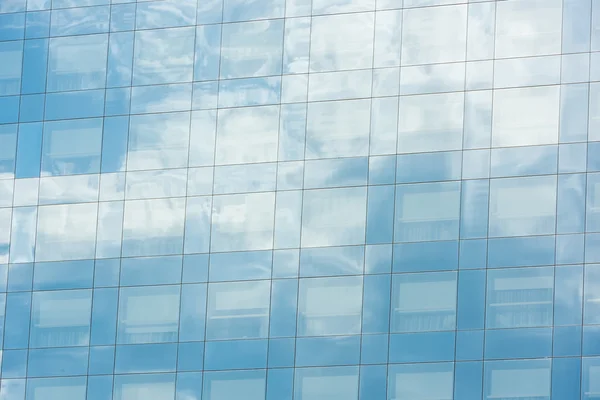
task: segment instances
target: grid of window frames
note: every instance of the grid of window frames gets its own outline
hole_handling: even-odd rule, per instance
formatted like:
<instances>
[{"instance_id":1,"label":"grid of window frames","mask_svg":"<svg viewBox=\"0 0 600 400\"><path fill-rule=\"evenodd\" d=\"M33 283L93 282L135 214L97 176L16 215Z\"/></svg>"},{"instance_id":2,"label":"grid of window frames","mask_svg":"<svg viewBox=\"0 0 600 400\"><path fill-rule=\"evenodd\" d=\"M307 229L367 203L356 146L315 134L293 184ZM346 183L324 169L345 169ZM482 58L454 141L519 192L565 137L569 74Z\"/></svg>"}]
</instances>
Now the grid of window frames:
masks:
<instances>
[{"instance_id":1,"label":"grid of window frames","mask_svg":"<svg viewBox=\"0 0 600 400\"><path fill-rule=\"evenodd\" d=\"M2 356L0 394L1 400L508 400L600 399L600 0L57 0L0 0L0 300Z\"/></svg>"}]
</instances>

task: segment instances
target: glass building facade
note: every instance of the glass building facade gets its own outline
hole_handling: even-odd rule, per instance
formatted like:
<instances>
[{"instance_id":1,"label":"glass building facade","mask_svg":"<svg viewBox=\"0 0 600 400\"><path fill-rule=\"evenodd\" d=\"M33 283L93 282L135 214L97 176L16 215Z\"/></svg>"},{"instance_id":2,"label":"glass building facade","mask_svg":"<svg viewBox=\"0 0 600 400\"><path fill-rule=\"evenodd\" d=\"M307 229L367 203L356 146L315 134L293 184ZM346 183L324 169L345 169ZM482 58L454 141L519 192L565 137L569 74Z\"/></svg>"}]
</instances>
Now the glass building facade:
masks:
<instances>
[{"instance_id":1,"label":"glass building facade","mask_svg":"<svg viewBox=\"0 0 600 400\"><path fill-rule=\"evenodd\" d=\"M591 400L600 398L600 0L0 0L0 284L1 400Z\"/></svg>"}]
</instances>

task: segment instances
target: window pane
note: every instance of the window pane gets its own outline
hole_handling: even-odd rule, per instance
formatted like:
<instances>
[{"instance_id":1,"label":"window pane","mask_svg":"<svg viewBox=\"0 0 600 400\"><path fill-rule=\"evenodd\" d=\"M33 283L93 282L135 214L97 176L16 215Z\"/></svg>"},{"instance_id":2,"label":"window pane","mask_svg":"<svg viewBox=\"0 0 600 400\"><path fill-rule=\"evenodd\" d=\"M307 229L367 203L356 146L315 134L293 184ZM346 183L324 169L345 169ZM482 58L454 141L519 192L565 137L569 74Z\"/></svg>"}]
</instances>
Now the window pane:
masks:
<instances>
[{"instance_id":1,"label":"window pane","mask_svg":"<svg viewBox=\"0 0 600 400\"><path fill-rule=\"evenodd\" d=\"M218 118L216 148L216 164L228 164L277 161L277 149L279 125L279 106L265 106L263 107L256 107L225 109L218 110Z\"/></svg>"},{"instance_id":2,"label":"window pane","mask_svg":"<svg viewBox=\"0 0 600 400\"><path fill-rule=\"evenodd\" d=\"M21 71L23 56L23 47L22 42L16 41L10 42L0 43L0 59L2 59L2 63L0 63L0 95L15 95L20 93L21 81Z\"/></svg>"},{"instance_id":3,"label":"window pane","mask_svg":"<svg viewBox=\"0 0 600 400\"><path fill-rule=\"evenodd\" d=\"M283 20L267 20L261 21L238 23L223 25L221 59L221 78L232 78L277 75L281 73L283 48Z\"/></svg>"},{"instance_id":4,"label":"window pane","mask_svg":"<svg viewBox=\"0 0 600 400\"><path fill-rule=\"evenodd\" d=\"M44 126L42 157L42 175L66 175L92 173L97 173L100 169L100 158L102 138L103 121L100 117L96 119L89 119L46 122Z\"/></svg>"},{"instance_id":5,"label":"window pane","mask_svg":"<svg viewBox=\"0 0 600 400\"><path fill-rule=\"evenodd\" d=\"M214 197L213 204L211 251L263 250L273 248L273 230L275 193L259 193L261 194L231 195Z\"/></svg>"},{"instance_id":6,"label":"window pane","mask_svg":"<svg viewBox=\"0 0 600 400\"><path fill-rule=\"evenodd\" d=\"M311 27L310 60L310 70L316 72L339 70L372 68L374 27L374 13L357 13L355 14L313 17Z\"/></svg>"},{"instance_id":7,"label":"window pane","mask_svg":"<svg viewBox=\"0 0 600 400\"><path fill-rule=\"evenodd\" d=\"M170 342L177 342L178 331L180 296L180 286L149 286L147 287L133 287L121 289L119 299L117 343L124 344Z\"/></svg>"},{"instance_id":8,"label":"window pane","mask_svg":"<svg viewBox=\"0 0 600 400\"><path fill-rule=\"evenodd\" d=\"M364 156L368 154L368 149L370 125L370 100L352 100L348 101L322 102L309 103L307 112L306 147L306 158L318 158Z\"/></svg>"},{"instance_id":9,"label":"window pane","mask_svg":"<svg viewBox=\"0 0 600 400\"><path fill-rule=\"evenodd\" d=\"M365 241L366 211L367 192L365 187L304 191L302 227L302 247L329 246L360 244Z\"/></svg>"},{"instance_id":10,"label":"window pane","mask_svg":"<svg viewBox=\"0 0 600 400\"><path fill-rule=\"evenodd\" d=\"M89 35L58 38L51 38L49 48L48 74L47 91L59 91L93 89L105 87L108 41L107 35Z\"/></svg>"},{"instance_id":11,"label":"window pane","mask_svg":"<svg viewBox=\"0 0 600 400\"><path fill-rule=\"evenodd\" d=\"M551 359L544 360L519 360L486 362L484 370L484 399L526 399L549 400L551 391Z\"/></svg>"},{"instance_id":12,"label":"window pane","mask_svg":"<svg viewBox=\"0 0 600 400\"><path fill-rule=\"evenodd\" d=\"M123 243L122 256L158 255L181 254L183 250L183 239L185 212L185 198L170 198L166 199L131 201L125 202L123 229Z\"/></svg>"},{"instance_id":13,"label":"window pane","mask_svg":"<svg viewBox=\"0 0 600 400\"><path fill-rule=\"evenodd\" d=\"M455 328L456 318L457 292L457 273L428 273L426 274L408 274L394 275L393 280L392 309L392 331L397 332L407 332L451 330Z\"/></svg>"},{"instance_id":14,"label":"window pane","mask_svg":"<svg viewBox=\"0 0 600 400\"><path fill-rule=\"evenodd\" d=\"M192 81L193 71L194 38L195 32L194 28L176 28L172 29L166 29L142 31L136 31L134 49L135 47L133 74L133 84L138 85L167 83L188 82Z\"/></svg>"},{"instance_id":15,"label":"window pane","mask_svg":"<svg viewBox=\"0 0 600 400\"><path fill-rule=\"evenodd\" d=\"M397 185L396 190L396 205L394 237L395 242L407 242L456 239L458 237L460 204L460 182L448 182L446 183L431 183L408 185Z\"/></svg>"},{"instance_id":16,"label":"window pane","mask_svg":"<svg viewBox=\"0 0 600 400\"><path fill-rule=\"evenodd\" d=\"M412 96L400 96L397 153L403 153L424 152L448 150L460 150L462 146L464 95L459 93Z\"/></svg>"},{"instance_id":17,"label":"window pane","mask_svg":"<svg viewBox=\"0 0 600 400\"><path fill-rule=\"evenodd\" d=\"M58 291L34 292L33 299L30 347L52 347L75 346L87 346L89 342L91 307L91 290L75 290L73 291Z\"/></svg>"},{"instance_id":18,"label":"window pane","mask_svg":"<svg viewBox=\"0 0 600 400\"><path fill-rule=\"evenodd\" d=\"M515 0L517 1L502 2L497 5L496 27L496 57L517 57L560 53L561 47L562 5L562 0Z\"/></svg>"},{"instance_id":19,"label":"window pane","mask_svg":"<svg viewBox=\"0 0 600 400\"><path fill-rule=\"evenodd\" d=\"M458 61L464 61L466 54L467 24L467 5L409 9L404 11L402 43L402 65L408 65L436 63Z\"/></svg>"},{"instance_id":20,"label":"window pane","mask_svg":"<svg viewBox=\"0 0 600 400\"><path fill-rule=\"evenodd\" d=\"M547 326L552 325L553 315L554 272L552 266L542 268L525 268L492 270L488 270L486 328L519 328L524 327Z\"/></svg>"},{"instance_id":21,"label":"window pane","mask_svg":"<svg viewBox=\"0 0 600 400\"><path fill-rule=\"evenodd\" d=\"M315 336L345 334L358 334L361 330L362 296L362 277L341 277L334 278L301 279L299 289L298 322L298 336Z\"/></svg>"},{"instance_id":22,"label":"window pane","mask_svg":"<svg viewBox=\"0 0 600 400\"><path fill-rule=\"evenodd\" d=\"M498 147L549 144L555 144L558 140L559 116L559 86L536 87L498 90L494 91L493 108L492 147Z\"/></svg>"},{"instance_id":23,"label":"window pane","mask_svg":"<svg viewBox=\"0 0 600 400\"><path fill-rule=\"evenodd\" d=\"M127 155L127 170L133 170L177 168L187 166L189 141L190 121L190 113L153 114L132 116L130 121L129 144Z\"/></svg>"},{"instance_id":24,"label":"window pane","mask_svg":"<svg viewBox=\"0 0 600 400\"><path fill-rule=\"evenodd\" d=\"M93 259L95 250L96 225L98 205L95 203L85 204L61 205L39 207L37 236L35 257L37 261L51 261L85 259Z\"/></svg>"},{"instance_id":25,"label":"window pane","mask_svg":"<svg viewBox=\"0 0 600 400\"><path fill-rule=\"evenodd\" d=\"M489 236L516 236L546 234L552 234L555 230L556 208L556 187L557 181L555 176L545 176L541 177L534 177L495 179L490 182Z\"/></svg>"},{"instance_id":26,"label":"window pane","mask_svg":"<svg viewBox=\"0 0 600 400\"><path fill-rule=\"evenodd\" d=\"M263 338L268 336L269 316L270 290L270 281L259 281L255 282L217 283L209 284L207 322L207 340L214 339Z\"/></svg>"}]
</instances>

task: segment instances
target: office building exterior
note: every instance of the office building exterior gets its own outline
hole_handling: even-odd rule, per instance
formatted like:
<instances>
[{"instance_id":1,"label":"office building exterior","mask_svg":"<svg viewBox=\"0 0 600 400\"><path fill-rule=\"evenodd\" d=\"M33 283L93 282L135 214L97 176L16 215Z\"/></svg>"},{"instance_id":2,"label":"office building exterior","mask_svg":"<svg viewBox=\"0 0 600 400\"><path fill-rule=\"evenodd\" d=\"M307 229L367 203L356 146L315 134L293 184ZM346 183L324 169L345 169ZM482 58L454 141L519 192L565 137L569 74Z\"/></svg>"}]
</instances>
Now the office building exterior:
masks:
<instances>
[{"instance_id":1,"label":"office building exterior","mask_svg":"<svg viewBox=\"0 0 600 400\"><path fill-rule=\"evenodd\" d=\"M590 400L600 398L600 0L0 0L0 230L1 400Z\"/></svg>"}]
</instances>

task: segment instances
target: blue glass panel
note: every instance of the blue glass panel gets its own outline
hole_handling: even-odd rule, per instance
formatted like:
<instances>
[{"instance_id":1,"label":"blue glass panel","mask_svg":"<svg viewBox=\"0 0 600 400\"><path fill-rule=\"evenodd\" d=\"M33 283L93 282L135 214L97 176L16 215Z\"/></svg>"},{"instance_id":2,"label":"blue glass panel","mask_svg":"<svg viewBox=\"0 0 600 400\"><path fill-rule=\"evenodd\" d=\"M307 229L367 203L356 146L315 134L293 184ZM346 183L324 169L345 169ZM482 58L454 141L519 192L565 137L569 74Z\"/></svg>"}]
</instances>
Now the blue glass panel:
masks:
<instances>
[{"instance_id":1,"label":"blue glass panel","mask_svg":"<svg viewBox=\"0 0 600 400\"><path fill-rule=\"evenodd\" d=\"M456 361L477 360L483 360L484 340L484 330L470 330L468 331L458 331L456 341Z\"/></svg>"},{"instance_id":2,"label":"blue glass panel","mask_svg":"<svg viewBox=\"0 0 600 400\"><path fill-rule=\"evenodd\" d=\"M220 78L233 78L272 75L276 75L281 73L283 46L283 20L270 20L272 21L249 22L223 25ZM240 52L240 48L250 49L250 51ZM257 43L262 44L257 47Z\"/></svg>"},{"instance_id":3,"label":"blue glass panel","mask_svg":"<svg viewBox=\"0 0 600 400\"><path fill-rule=\"evenodd\" d=\"M296 338L278 338L269 340L268 359L268 364L269 368L291 367L294 366L296 342Z\"/></svg>"},{"instance_id":4,"label":"blue glass panel","mask_svg":"<svg viewBox=\"0 0 600 400\"><path fill-rule=\"evenodd\" d=\"M129 117L104 118L104 130L102 138L102 152L101 171L102 173L122 171L125 170L125 166L127 153L127 149L129 121Z\"/></svg>"},{"instance_id":5,"label":"blue glass panel","mask_svg":"<svg viewBox=\"0 0 600 400\"><path fill-rule=\"evenodd\" d=\"M200 399L202 395L203 374L200 372L190 372L188 373L184 372L177 374L176 389L176 400L184 400L192 398Z\"/></svg>"},{"instance_id":6,"label":"blue glass panel","mask_svg":"<svg viewBox=\"0 0 600 400\"><path fill-rule=\"evenodd\" d=\"M17 146L17 124L12 125L6 125L0 126L0 142L2 145L3 150L0 154L0 174L7 177L13 177L15 172L15 162Z\"/></svg>"},{"instance_id":7,"label":"blue glass panel","mask_svg":"<svg viewBox=\"0 0 600 400\"><path fill-rule=\"evenodd\" d=\"M111 7L110 26L110 31L112 32L133 30L134 29L136 14L136 4L113 4L116 2L114 1Z\"/></svg>"},{"instance_id":8,"label":"blue glass panel","mask_svg":"<svg viewBox=\"0 0 600 400\"><path fill-rule=\"evenodd\" d=\"M175 384L176 376L172 372L171 374L137 374L115 375L114 382L113 395L112 399L117 400L130 400L142 396L147 396L147 393L151 393L155 398L173 399L175 394Z\"/></svg>"},{"instance_id":9,"label":"blue glass panel","mask_svg":"<svg viewBox=\"0 0 600 400\"><path fill-rule=\"evenodd\" d=\"M131 90L131 113L135 114L185 111L191 109L192 91L192 84L177 84L133 87Z\"/></svg>"},{"instance_id":10,"label":"blue glass panel","mask_svg":"<svg viewBox=\"0 0 600 400\"><path fill-rule=\"evenodd\" d=\"M118 299L118 291L116 288L94 289L93 299L92 320L90 344L95 345L106 345L115 344L117 321Z\"/></svg>"},{"instance_id":11,"label":"blue glass panel","mask_svg":"<svg viewBox=\"0 0 600 400\"><path fill-rule=\"evenodd\" d=\"M580 398L581 370L581 366L580 359L576 358L554 358L552 364L552 398Z\"/></svg>"},{"instance_id":12,"label":"blue glass panel","mask_svg":"<svg viewBox=\"0 0 600 400\"><path fill-rule=\"evenodd\" d=\"M239 371L231 371L209 372L204 372L204 382L202 398L219 398L228 399L243 398L249 400L261 400L265 399L266 377L266 370L243 370Z\"/></svg>"},{"instance_id":13,"label":"blue glass panel","mask_svg":"<svg viewBox=\"0 0 600 400\"><path fill-rule=\"evenodd\" d=\"M21 85L21 69L23 61L23 41L12 41L10 42L0 42L0 55L3 61L0 67L0 95L5 96L19 94ZM2 35L1 30L0 35Z\"/></svg>"},{"instance_id":14,"label":"blue glass panel","mask_svg":"<svg viewBox=\"0 0 600 400\"><path fill-rule=\"evenodd\" d=\"M28 346L29 330L29 324L31 308L31 293L10 293L6 295L5 327L4 331L3 348L8 349L26 348Z\"/></svg>"},{"instance_id":15,"label":"blue glass panel","mask_svg":"<svg viewBox=\"0 0 600 400\"><path fill-rule=\"evenodd\" d=\"M296 342L296 352L295 363L296 367L318 366L339 365L347 365L358 364L360 357L360 336L347 336L345 337L313 338L298 338Z\"/></svg>"},{"instance_id":16,"label":"blue glass panel","mask_svg":"<svg viewBox=\"0 0 600 400\"><path fill-rule=\"evenodd\" d=\"M192 81L193 71L194 28L178 28L142 31L136 33L135 38L133 69L133 85L169 83L188 82ZM151 60L160 59L164 61L157 64Z\"/></svg>"},{"instance_id":17,"label":"blue glass panel","mask_svg":"<svg viewBox=\"0 0 600 400\"><path fill-rule=\"evenodd\" d=\"M46 379L29 379L27 383L27 395L26 400L59 400L67 397L74 400L84 400L86 397L86 377L82 376L83 377L70 377Z\"/></svg>"},{"instance_id":18,"label":"blue glass panel","mask_svg":"<svg viewBox=\"0 0 600 400\"><path fill-rule=\"evenodd\" d=\"M48 39L42 39L38 40L26 40L23 51L24 51L22 59L23 64L22 79L21 93L24 94L40 93L45 91L46 85L46 69L48 54Z\"/></svg>"},{"instance_id":19,"label":"blue glass panel","mask_svg":"<svg viewBox=\"0 0 600 400\"><path fill-rule=\"evenodd\" d=\"M397 185L396 190L396 203L394 240L398 242L411 241L445 240L458 239L460 202L460 182L448 182L446 183L428 183L409 185Z\"/></svg>"},{"instance_id":20,"label":"blue glass panel","mask_svg":"<svg viewBox=\"0 0 600 400\"><path fill-rule=\"evenodd\" d=\"M294 369L290 368L285 369L269 369L268 372L266 400L292 400L293 393Z\"/></svg>"},{"instance_id":21,"label":"blue glass panel","mask_svg":"<svg viewBox=\"0 0 600 400\"><path fill-rule=\"evenodd\" d=\"M21 98L21 103L19 119L20 122L34 122L43 120L45 103L45 95L39 94L35 95L23 95Z\"/></svg>"},{"instance_id":22,"label":"blue glass panel","mask_svg":"<svg viewBox=\"0 0 600 400\"><path fill-rule=\"evenodd\" d=\"M490 223L489 236L513 236L543 234L552 234L555 230L556 208L556 186L557 180L555 176L496 179L490 181Z\"/></svg>"},{"instance_id":23,"label":"blue glass panel","mask_svg":"<svg viewBox=\"0 0 600 400\"><path fill-rule=\"evenodd\" d=\"M485 398L508 398L531 397L542 400L550 400L551 392L551 359L544 359L540 360L512 360L489 362L484 363L484 394Z\"/></svg>"},{"instance_id":24,"label":"blue glass panel","mask_svg":"<svg viewBox=\"0 0 600 400\"><path fill-rule=\"evenodd\" d=\"M2 358L2 373L3 379L18 378L22 378L26 377L27 373L27 364L28 350L7 350L3 351Z\"/></svg>"},{"instance_id":25,"label":"blue glass panel","mask_svg":"<svg viewBox=\"0 0 600 400\"><path fill-rule=\"evenodd\" d=\"M94 271L94 262L91 260L83 261L66 261L46 263L36 263L34 273L33 286L34 290L72 289L87 288L91 288L92 286Z\"/></svg>"},{"instance_id":26,"label":"blue glass panel","mask_svg":"<svg viewBox=\"0 0 600 400\"><path fill-rule=\"evenodd\" d=\"M487 261L487 239L481 239L479 240L462 240L460 243L460 249L459 269L474 269L485 268Z\"/></svg>"},{"instance_id":27,"label":"blue glass panel","mask_svg":"<svg viewBox=\"0 0 600 400\"><path fill-rule=\"evenodd\" d=\"M489 187L489 180L469 180L462 183L461 201L460 234L461 238L477 238L487 236L488 228Z\"/></svg>"},{"instance_id":28,"label":"blue glass panel","mask_svg":"<svg viewBox=\"0 0 600 400\"><path fill-rule=\"evenodd\" d=\"M36 12L28 12L26 15L26 19L25 38L28 39L41 38L48 37L50 32L50 18L51 16L50 11L40 11Z\"/></svg>"},{"instance_id":29,"label":"blue glass panel","mask_svg":"<svg viewBox=\"0 0 600 400\"><path fill-rule=\"evenodd\" d=\"M209 258L208 254L194 254L192 255L185 255L183 258L183 266L182 279L183 283L207 282L208 278L209 266Z\"/></svg>"},{"instance_id":30,"label":"blue glass panel","mask_svg":"<svg viewBox=\"0 0 600 400\"><path fill-rule=\"evenodd\" d=\"M456 399L473 400L478 400L482 398L482 388L483 384L482 380L483 374L483 363L479 362L464 362L462 363L456 363L455 368L455 380L454 395Z\"/></svg>"},{"instance_id":31,"label":"blue glass panel","mask_svg":"<svg viewBox=\"0 0 600 400\"><path fill-rule=\"evenodd\" d=\"M127 258L124 258L121 263L120 281L120 285L127 286L154 285L163 284L175 284L181 282L182 264L182 256L169 256L167 257Z\"/></svg>"},{"instance_id":32,"label":"blue glass panel","mask_svg":"<svg viewBox=\"0 0 600 400\"><path fill-rule=\"evenodd\" d=\"M582 356L596 356L600 355L600 326L583 326Z\"/></svg>"},{"instance_id":33,"label":"blue glass panel","mask_svg":"<svg viewBox=\"0 0 600 400\"><path fill-rule=\"evenodd\" d=\"M583 232L585 222L585 189L586 187L585 176L582 174L559 175L558 184L557 224L556 229L557 233L574 233ZM594 230L593 222L593 216L592 220L588 219L586 230Z\"/></svg>"},{"instance_id":34,"label":"blue glass panel","mask_svg":"<svg viewBox=\"0 0 600 400\"><path fill-rule=\"evenodd\" d=\"M399 155L397 159L396 170L396 183L410 183L434 181L438 181L455 180L460 179L462 156L461 152L437 152L435 153L425 153L419 154Z\"/></svg>"},{"instance_id":35,"label":"blue glass panel","mask_svg":"<svg viewBox=\"0 0 600 400\"><path fill-rule=\"evenodd\" d=\"M115 373L133 373L156 372L168 372L176 370L177 356L177 344L173 343L155 344L133 345L117 346L115 357Z\"/></svg>"},{"instance_id":36,"label":"blue glass panel","mask_svg":"<svg viewBox=\"0 0 600 400\"><path fill-rule=\"evenodd\" d=\"M334 278L309 278L300 280L298 299L298 336L310 336L356 334L360 333L361 327L362 301L363 286L361 277L338 277Z\"/></svg>"},{"instance_id":37,"label":"blue glass panel","mask_svg":"<svg viewBox=\"0 0 600 400\"><path fill-rule=\"evenodd\" d=\"M46 95L45 112L45 120L53 120L75 118L79 118L102 117L104 109L104 90L95 90L91 91L83 91L59 93L50 93Z\"/></svg>"},{"instance_id":38,"label":"blue glass panel","mask_svg":"<svg viewBox=\"0 0 600 400\"><path fill-rule=\"evenodd\" d=\"M9 269L8 282L6 290L10 292L11 291L31 291L33 282L33 264L28 263L26 264L13 264L9 265Z\"/></svg>"},{"instance_id":39,"label":"blue glass panel","mask_svg":"<svg viewBox=\"0 0 600 400\"><path fill-rule=\"evenodd\" d=\"M217 339L256 338L267 337L269 324L270 281L248 281L244 282L212 283L208 286L207 322L206 335L208 340Z\"/></svg>"},{"instance_id":40,"label":"blue glass panel","mask_svg":"<svg viewBox=\"0 0 600 400\"><path fill-rule=\"evenodd\" d=\"M392 365L388 368L388 397L401 400L408 400L417 396L422 398L447 399L453 398L453 387L454 369L452 363L434 363L430 364L420 364Z\"/></svg>"},{"instance_id":41,"label":"blue glass panel","mask_svg":"<svg viewBox=\"0 0 600 400\"><path fill-rule=\"evenodd\" d=\"M183 285L181 295L181 306L180 315L179 338L180 341L197 341L204 340L206 307L206 294L207 288L205 284L195 284L193 285Z\"/></svg>"},{"instance_id":42,"label":"blue glass panel","mask_svg":"<svg viewBox=\"0 0 600 400\"><path fill-rule=\"evenodd\" d=\"M130 113L131 97L131 92L130 88L114 88L110 89L106 89L104 115L107 116L124 115Z\"/></svg>"},{"instance_id":43,"label":"blue glass panel","mask_svg":"<svg viewBox=\"0 0 600 400\"><path fill-rule=\"evenodd\" d=\"M315 248L301 249L300 256L300 277L321 276L348 275L360 274L363 272L364 256L364 246L346 246L344 247L337 247Z\"/></svg>"},{"instance_id":44,"label":"blue glass panel","mask_svg":"<svg viewBox=\"0 0 600 400\"><path fill-rule=\"evenodd\" d=\"M360 381L359 385L360 389L359 400L382 400L386 399L386 394L387 366L383 365L372 365L370 366L361 366L360 371Z\"/></svg>"},{"instance_id":45,"label":"blue glass panel","mask_svg":"<svg viewBox=\"0 0 600 400\"><path fill-rule=\"evenodd\" d=\"M120 288L118 322L117 343L122 344L173 342L177 340L180 302L180 286L149 286L147 287Z\"/></svg>"},{"instance_id":46,"label":"blue glass panel","mask_svg":"<svg viewBox=\"0 0 600 400\"><path fill-rule=\"evenodd\" d=\"M131 85L132 80L133 66L134 36L133 32L111 33L109 42L106 81L106 87L118 87Z\"/></svg>"},{"instance_id":47,"label":"blue glass panel","mask_svg":"<svg viewBox=\"0 0 600 400\"><path fill-rule=\"evenodd\" d=\"M35 347L88 346L90 336L90 323L92 303L92 294L90 290L71 290L67 291L54 291L34 292L32 309L29 346Z\"/></svg>"},{"instance_id":48,"label":"blue glass panel","mask_svg":"<svg viewBox=\"0 0 600 400\"><path fill-rule=\"evenodd\" d=\"M454 270L458 268L458 241L443 241L439 242L431 242L409 243L398 244L394 245L393 260L393 272L415 272L445 270Z\"/></svg>"},{"instance_id":49,"label":"blue glass panel","mask_svg":"<svg viewBox=\"0 0 600 400\"><path fill-rule=\"evenodd\" d=\"M553 346L553 356L557 357L574 356L580 356L582 348L582 326L563 326L563 327L554 327Z\"/></svg>"},{"instance_id":50,"label":"blue glass panel","mask_svg":"<svg viewBox=\"0 0 600 400\"><path fill-rule=\"evenodd\" d=\"M274 280L272 284L270 318L270 337L294 336L296 332L296 317L298 285L298 280L294 279L287 279L285 280Z\"/></svg>"},{"instance_id":51,"label":"blue glass panel","mask_svg":"<svg viewBox=\"0 0 600 400\"><path fill-rule=\"evenodd\" d=\"M18 122L19 114L19 96L11 96L9 97L0 97L0 124L12 124Z\"/></svg>"},{"instance_id":52,"label":"blue glass panel","mask_svg":"<svg viewBox=\"0 0 600 400\"><path fill-rule=\"evenodd\" d=\"M167 0L152 2L143 2L137 5L136 12L136 29L150 29L183 26L193 25L195 21L196 7L196 1L190 0L181 0L177 1Z\"/></svg>"},{"instance_id":53,"label":"blue glass panel","mask_svg":"<svg viewBox=\"0 0 600 400\"><path fill-rule=\"evenodd\" d=\"M359 370L357 366L347 366L344 367L299 368L295 370L294 400L309 400L319 398L325 398L331 400L357 399L359 380Z\"/></svg>"},{"instance_id":54,"label":"blue glass panel","mask_svg":"<svg viewBox=\"0 0 600 400\"><path fill-rule=\"evenodd\" d=\"M427 362L452 361L454 359L455 347L455 332L424 332L422 333L415 333L393 334L390 337L389 360L392 363Z\"/></svg>"},{"instance_id":55,"label":"blue glass panel","mask_svg":"<svg viewBox=\"0 0 600 400\"><path fill-rule=\"evenodd\" d=\"M52 12L50 31L50 36L57 36L80 35L92 34L108 32L109 28L110 6L100 6L98 7L82 7L66 9L59 9Z\"/></svg>"},{"instance_id":56,"label":"blue glass panel","mask_svg":"<svg viewBox=\"0 0 600 400\"><path fill-rule=\"evenodd\" d=\"M389 245L367 245L365 248L365 274L388 273L391 271L392 261L392 252L393 246L388 244Z\"/></svg>"},{"instance_id":57,"label":"blue glass panel","mask_svg":"<svg viewBox=\"0 0 600 400\"><path fill-rule=\"evenodd\" d=\"M368 172L368 158L362 157L360 158L328 159L329 160L310 160L305 162L304 183L304 188L307 189L366 185Z\"/></svg>"},{"instance_id":58,"label":"blue glass panel","mask_svg":"<svg viewBox=\"0 0 600 400\"><path fill-rule=\"evenodd\" d=\"M366 242L369 244L384 243L391 243L393 239L394 203L395 192L394 187L390 185L384 186L373 186L368 189L367 229L367 233Z\"/></svg>"},{"instance_id":59,"label":"blue glass panel","mask_svg":"<svg viewBox=\"0 0 600 400\"><path fill-rule=\"evenodd\" d=\"M580 266L564 266L555 268L555 286L554 309L554 326L562 325L581 324L582 312L583 302L582 304L583 282L583 268Z\"/></svg>"},{"instance_id":60,"label":"blue glass panel","mask_svg":"<svg viewBox=\"0 0 600 400\"><path fill-rule=\"evenodd\" d=\"M102 376L89 376L87 382L87 400L112 400L113 382L113 376L109 375Z\"/></svg>"},{"instance_id":61,"label":"blue glass panel","mask_svg":"<svg viewBox=\"0 0 600 400\"><path fill-rule=\"evenodd\" d=\"M514 328L544 326L552 325L553 312L554 270L551 266L543 268L528 268L508 269L488 270L487 279L487 299L486 328Z\"/></svg>"},{"instance_id":62,"label":"blue glass panel","mask_svg":"<svg viewBox=\"0 0 600 400\"><path fill-rule=\"evenodd\" d=\"M97 375L112 374L114 369L115 346L90 346L89 364L88 375Z\"/></svg>"},{"instance_id":63,"label":"blue glass panel","mask_svg":"<svg viewBox=\"0 0 600 400\"><path fill-rule=\"evenodd\" d=\"M389 334L382 334L374 335L368 334L370 335L363 335L361 342L361 364L383 364L387 363L388 355Z\"/></svg>"},{"instance_id":64,"label":"blue glass panel","mask_svg":"<svg viewBox=\"0 0 600 400\"><path fill-rule=\"evenodd\" d=\"M29 352L27 371L29 377L62 376L84 375L87 371L89 350L86 346L82 348L65 348L43 349L31 349Z\"/></svg>"},{"instance_id":65,"label":"blue glass panel","mask_svg":"<svg viewBox=\"0 0 600 400\"><path fill-rule=\"evenodd\" d=\"M234 341L223 341L207 342L205 350L205 370L211 370L241 369L260 368L265 368L267 363L267 340L236 340Z\"/></svg>"},{"instance_id":66,"label":"blue glass panel","mask_svg":"<svg viewBox=\"0 0 600 400\"><path fill-rule=\"evenodd\" d=\"M25 30L25 13L13 13L11 14L0 14L0 41L6 41L23 39Z\"/></svg>"},{"instance_id":67,"label":"blue glass panel","mask_svg":"<svg viewBox=\"0 0 600 400\"><path fill-rule=\"evenodd\" d=\"M485 338L485 349L484 353L486 359L517 358L539 358L550 357L552 354L552 328L529 328L527 329L512 329L500 330L490 329L486 331Z\"/></svg>"},{"instance_id":68,"label":"blue glass panel","mask_svg":"<svg viewBox=\"0 0 600 400\"><path fill-rule=\"evenodd\" d=\"M403 274L393 276L393 283L391 325L391 332L415 332L430 331L453 330L456 325L457 277L456 272L443 272L441 273Z\"/></svg>"},{"instance_id":69,"label":"blue glass panel","mask_svg":"<svg viewBox=\"0 0 600 400\"><path fill-rule=\"evenodd\" d=\"M532 236L528 237L502 238L488 239L488 268L511 267L524 266L547 265L554 264L555 246L555 240L554 236Z\"/></svg>"},{"instance_id":70,"label":"blue glass panel","mask_svg":"<svg viewBox=\"0 0 600 400\"><path fill-rule=\"evenodd\" d=\"M457 306L458 310L457 323L458 329L481 329L484 327L485 301L486 294L485 287L486 272L483 270L469 270L467 271L460 271L458 277L458 302Z\"/></svg>"},{"instance_id":71,"label":"blue glass panel","mask_svg":"<svg viewBox=\"0 0 600 400\"><path fill-rule=\"evenodd\" d=\"M298 276L299 268L299 259L300 251L297 249L288 249L284 250L273 250L273 278L292 278Z\"/></svg>"},{"instance_id":72,"label":"blue glass panel","mask_svg":"<svg viewBox=\"0 0 600 400\"><path fill-rule=\"evenodd\" d=\"M582 263L584 259L584 234L575 234L573 235L558 235L556 238L556 264L573 264Z\"/></svg>"},{"instance_id":73,"label":"blue glass panel","mask_svg":"<svg viewBox=\"0 0 600 400\"><path fill-rule=\"evenodd\" d=\"M388 301L390 294L390 275L376 275L374 276L364 276L363 303L363 310L362 333L373 333L386 332L389 328L389 316L390 302Z\"/></svg>"},{"instance_id":74,"label":"blue glass panel","mask_svg":"<svg viewBox=\"0 0 600 400\"><path fill-rule=\"evenodd\" d=\"M42 170L44 174L59 175L64 175L99 172L102 135L102 119L85 119L79 120L48 122L44 123L44 136L42 154Z\"/></svg>"}]
</instances>

